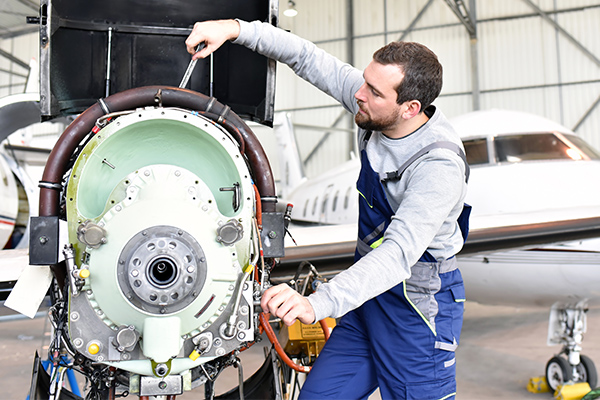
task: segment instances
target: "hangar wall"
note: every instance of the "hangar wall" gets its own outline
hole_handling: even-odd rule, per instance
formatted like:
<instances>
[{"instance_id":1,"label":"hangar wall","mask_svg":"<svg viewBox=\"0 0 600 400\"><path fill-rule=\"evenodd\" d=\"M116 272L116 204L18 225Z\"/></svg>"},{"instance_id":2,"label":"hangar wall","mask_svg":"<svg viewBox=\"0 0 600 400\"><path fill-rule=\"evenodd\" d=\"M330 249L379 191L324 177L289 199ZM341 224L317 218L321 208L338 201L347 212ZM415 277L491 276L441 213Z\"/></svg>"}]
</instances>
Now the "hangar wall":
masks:
<instances>
[{"instance_id":1,"label":"hangar wall","mask_svg":"<svg viewBox=\"0 0 600 400\"><path fill-rule=\"evenodd\" d=\"M362 69L368 64L374 51L391 40L404 39L423 43L437 53L444 67L444 88L436 104L449 118L474 110L472 52L475 48L480 109L500 108L521 110L548 117L572 129L600 150L600 43L597 39L600 33L600 0L475 0L477 39L474 46L467 30L450 8L455 0L294 0L299 14L292 19L282 15L288 4L287 0L280 0L280 26L317 43L322 48ZM307 175L312 176L346 160L354 147L352 117L333 100L298 78L285 66L279 65L277 73L276 111L290 112L296 126L300 150L305 161ZM23 91L27 72L22 64L38 58L38 34L33 33L0 40L0 50L12 55L23 63L0 57L0 97ZM471 2L463 1L468 8Z\"/></svg>"},{"instance_id":2,"label":"hangar wall","mask_svg":"<svg viewBox=\"0 0 600 400\"><path fill-rule=\"evenodd\" d=\"M476 0L477 42L476 46L480 109L498 108L520 110L547 117L573 129L595 147L600 148L600 45L596 39L600 33L600 0ZM447 4L456 2L440 0L296 0L298 14L295 18L280 17L280 26L315 42L321 47L346 61L353 57L353 64L362 69L370 61L373 51L392 40L397 40L414 24L404 40L421 42L437 53L444 67L444 86L441 96L435 103L449 118L474 110L470 35ZM279 67L276 103L276 109L291 112L295 124L332 126L342 109L334 106L334 102L291 74L286 67ZM338 162L339 150L348 148L347 132L335 131L322 143L324 132L298 128L299 144L305 158L314 151L317 156L311 157L306 166L307 175L311 176ZM350 127L350 117L345 117L342 127ZM352 25L348 24L349 8L353 16ZM287 1L280 1L280 10L285 10ZM556 21L557 28L544 18ZM350 46L349 31L353 35Z\"/></svg>"}]
</instances>

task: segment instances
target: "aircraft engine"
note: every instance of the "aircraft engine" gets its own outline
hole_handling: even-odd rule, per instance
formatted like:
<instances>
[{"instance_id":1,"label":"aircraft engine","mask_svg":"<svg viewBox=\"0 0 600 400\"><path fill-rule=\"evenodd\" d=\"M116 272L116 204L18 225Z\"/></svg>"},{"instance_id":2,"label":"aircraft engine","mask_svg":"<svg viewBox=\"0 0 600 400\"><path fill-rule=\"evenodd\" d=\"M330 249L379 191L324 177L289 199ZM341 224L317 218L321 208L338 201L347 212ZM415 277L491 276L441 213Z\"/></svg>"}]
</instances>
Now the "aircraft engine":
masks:
<instances>
[{"instance_id":1,"label":"aircraft engine","mask_svg":"<svg viewBox=\"0 0 600 400\"><path fill-rule=\"evenodd\" d=\"M64 295L65 305L57 301L53 310L57 328L66 320L62 335L77 363L84 365L107 365L125 373L129 392L144 396L177 395L211 378L197 369L205 363L219 359L225 360L256 339L259 315L254 311L254 300L260 297L261 287L256 278L264 282L267 278L260 256L262 250L267 258L283 256L284 215L274 212L275 192L271 171L261 146L243 121L215 99L188 90L165 87L145 87L130 90L108 97L86 111L68 127L51 154L41 184L40 217L32 226L31 249L32 264L50 264ZM60 218L66 218L69 244L62 249L64 264L51 258L57 250L56 225Z\"/></svg>"}]
</instances>

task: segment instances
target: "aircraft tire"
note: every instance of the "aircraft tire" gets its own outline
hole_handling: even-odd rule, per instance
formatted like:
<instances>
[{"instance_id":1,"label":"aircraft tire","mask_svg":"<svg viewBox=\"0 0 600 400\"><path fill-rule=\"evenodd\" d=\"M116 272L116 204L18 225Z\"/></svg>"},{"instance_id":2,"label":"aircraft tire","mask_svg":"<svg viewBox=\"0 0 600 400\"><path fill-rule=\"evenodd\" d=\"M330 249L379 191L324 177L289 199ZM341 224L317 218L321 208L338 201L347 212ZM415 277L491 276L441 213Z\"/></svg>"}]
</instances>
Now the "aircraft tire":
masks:
<instances>
[{"instance_id":1,"label":"aircraft tire","mask_svg":"<svg viewBox=\"0 0 600 400\"><path fill-rule=\"evenodd\" d=\"M546 378L548 385L553 392L556 391L557 387L572 379L572 369L570 365L566 359L560 356L556 356L549 360L546 366Z\"/></svg>"},{"instance_id":2,"label":"aircraft tire","mask_svg":"<svg viewBox=\"0 0 600 400\"><path fill-rule=\"evenodd\" d=\"M580 357L580 363L577 367L578 372L582 378L581 381L589 384L592 389L596 388L598 383L598 376L596 368L594 362L588 356L582 355Z\"/></svg>"}]
</instances>

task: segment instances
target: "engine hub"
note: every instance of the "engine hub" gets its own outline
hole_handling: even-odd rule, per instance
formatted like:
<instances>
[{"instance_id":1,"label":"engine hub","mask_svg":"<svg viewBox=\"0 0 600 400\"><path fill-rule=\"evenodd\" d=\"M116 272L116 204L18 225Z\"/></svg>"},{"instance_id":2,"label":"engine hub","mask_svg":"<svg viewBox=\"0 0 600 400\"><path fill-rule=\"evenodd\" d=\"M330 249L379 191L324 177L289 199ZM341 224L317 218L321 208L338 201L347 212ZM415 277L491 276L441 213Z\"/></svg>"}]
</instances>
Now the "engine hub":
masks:
<instances>
[{"instance_id":1,"label":"engine hub","mask_svg":"<svg viewBox=\"0 0 600 400\"><path fill-rule=\"evenodd\" d=\"M120 290L131 303L141 310L156 314L162 314L179 311L191 304L202 290L206 277L206 259L200 244L188 233L179 228L167 226L154 226L137 233L125 246L119 258L117 273Z\"/></svg>"}]
</instances>

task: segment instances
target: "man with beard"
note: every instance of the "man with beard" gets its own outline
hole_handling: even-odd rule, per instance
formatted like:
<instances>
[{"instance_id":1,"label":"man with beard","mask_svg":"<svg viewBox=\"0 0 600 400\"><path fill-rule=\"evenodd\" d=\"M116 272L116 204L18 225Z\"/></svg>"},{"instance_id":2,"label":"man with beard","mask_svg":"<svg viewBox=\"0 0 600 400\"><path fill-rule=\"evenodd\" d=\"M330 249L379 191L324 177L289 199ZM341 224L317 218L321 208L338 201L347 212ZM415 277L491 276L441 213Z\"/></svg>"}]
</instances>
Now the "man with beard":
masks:
<instances>
[{"instance_id":1,"label":"man with beard","mask_svg":"<svg viewBox=\"0 0 600 400\"><path fill-rule=\"evenodd\" d=\"M278 285L266 291L261 300L263 310L281 318L289 326L297 319L309 324L326 317L342 317L318 358L301 391L300 399L365 399L379 386L383 399L450 399L456 395L455 368L455 351L458 344L462 323L464 288L454 255L461 249L467 232L462 221L468 218L462 207L467 188L468 170L461 141L442 113L431 104L442 89L442 68L435 54L419 43L393 42L375 52L372 61L362 72L323 51L310 42L265 23L228 20L197 23L186 41L187 48L194 58L204 58L229 40L290 66L296 74L330 95L355 115L362 165L357 184L359 195L359 233L354 264L305 298L286 285ZM203 41L206 47L194 55L196 46Z\"/></svg>"}]
</instances>

